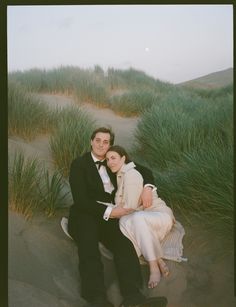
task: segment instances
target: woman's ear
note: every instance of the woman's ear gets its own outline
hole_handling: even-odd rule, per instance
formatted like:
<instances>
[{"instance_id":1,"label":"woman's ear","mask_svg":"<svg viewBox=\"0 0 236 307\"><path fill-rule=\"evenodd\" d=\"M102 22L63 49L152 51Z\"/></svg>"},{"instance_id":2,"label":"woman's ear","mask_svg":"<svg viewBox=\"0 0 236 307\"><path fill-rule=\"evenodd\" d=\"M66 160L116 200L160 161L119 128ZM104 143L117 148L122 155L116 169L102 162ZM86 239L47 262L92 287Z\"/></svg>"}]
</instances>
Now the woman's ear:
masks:
<instances>
[{"instance_id":1,"label":"woman's ear","mask_svg":"<svg viewBox=\"0 0 236 307\"><path fill-rule=\"evenodd\" d=\"M126 156L122 156L121 160L123 164L124 163L126 162Z\"/></svg>"}]
</instances>

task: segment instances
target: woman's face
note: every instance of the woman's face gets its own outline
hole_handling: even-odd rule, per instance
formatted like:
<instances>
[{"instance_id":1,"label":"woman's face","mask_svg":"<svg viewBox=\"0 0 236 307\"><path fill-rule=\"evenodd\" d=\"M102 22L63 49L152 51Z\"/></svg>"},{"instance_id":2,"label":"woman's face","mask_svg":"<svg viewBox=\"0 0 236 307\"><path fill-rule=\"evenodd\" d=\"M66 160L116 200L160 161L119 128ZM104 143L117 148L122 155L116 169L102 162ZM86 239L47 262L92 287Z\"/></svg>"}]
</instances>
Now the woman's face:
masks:
<instances>
[{"instance_id":1,"label":"woman's face","mask_svg":"<svg viewBox=\"0 0 236 307\"><path fill-rule=\"evenodd\" d=\"M106 154L106 158L108 167L110 168L113 173L118 172L125 162L125 156L121 157L117 152L112 151L108 151Z\"/></svg>"}]
</instances>

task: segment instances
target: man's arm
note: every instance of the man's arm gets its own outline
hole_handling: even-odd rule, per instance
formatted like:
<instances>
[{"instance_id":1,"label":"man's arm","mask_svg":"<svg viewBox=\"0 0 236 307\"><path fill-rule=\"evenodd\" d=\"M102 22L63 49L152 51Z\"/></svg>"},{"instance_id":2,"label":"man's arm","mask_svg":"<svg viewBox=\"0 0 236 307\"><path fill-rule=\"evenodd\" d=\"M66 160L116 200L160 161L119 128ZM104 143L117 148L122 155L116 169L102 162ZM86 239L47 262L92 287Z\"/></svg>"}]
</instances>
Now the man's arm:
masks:
<instances>
[{"instance_id":1,"label":"man's arm","mask_svg":"<svg viewBox=\"0 0 236 307\"><path fill-rule=\"evenodd\" d=\"M151 170L148 169L148 168L141 165L135 162L136 167L134 168L136 168L138 172L140 172L142 176L144 181L144 185L146 184L150 184L155 186L154 177Z\"/></svg>"},{"instance_id":2,"label":"man's arm","mask_svg":"<svg viewBox=\"0 0 236 307\"><path fill-rule=\"evenodd\" d=\"M144 187L142 193L140 197L140 204L142 204L144 208L147 208L151 206L152 204L152 186L155 187L154 177L151 171L147 168L139 164L135 163L137 171L139 171L141 174L143 178L144 182ZM150 186L147 185L150 184ZM145 186L146 185L148 186Z\"/></svg>"}]
</instances>

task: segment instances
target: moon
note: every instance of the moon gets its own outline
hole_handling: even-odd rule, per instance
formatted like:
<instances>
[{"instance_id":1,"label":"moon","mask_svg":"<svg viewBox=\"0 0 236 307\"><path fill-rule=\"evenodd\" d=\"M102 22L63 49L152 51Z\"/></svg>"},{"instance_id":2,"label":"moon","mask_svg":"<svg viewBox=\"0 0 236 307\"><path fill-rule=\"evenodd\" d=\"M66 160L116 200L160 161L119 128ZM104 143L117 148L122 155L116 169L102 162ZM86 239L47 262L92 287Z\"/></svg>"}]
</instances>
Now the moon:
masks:
<instances>
[{"instance_id":1,"label":"moon","mask_svg":"<svg viewBox=\"0 0 236 307\"><path fill-rule=\"evenodd\" d=\"M149 52L149 47L146 47L145 50L147 52Z\"/></svg>"}]
</instances>

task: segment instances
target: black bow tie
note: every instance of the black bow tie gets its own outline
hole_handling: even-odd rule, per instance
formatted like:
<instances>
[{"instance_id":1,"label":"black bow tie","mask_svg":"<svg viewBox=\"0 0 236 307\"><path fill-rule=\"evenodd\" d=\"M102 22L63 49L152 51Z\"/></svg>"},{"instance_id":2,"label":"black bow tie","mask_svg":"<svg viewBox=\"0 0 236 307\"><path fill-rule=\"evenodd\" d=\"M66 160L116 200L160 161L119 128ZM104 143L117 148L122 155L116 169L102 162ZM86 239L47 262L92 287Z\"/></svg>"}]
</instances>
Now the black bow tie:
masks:
<instances>
[{"instance_id":1,"label":"black bow tie","mask_svg":"<svg viewBox=\"0 0 236 307\"><path fill-rule=\"evenodd\" d=\"M107 166L106 161L107 160L101 161L97 160L99 161L97 161L94 163L98 165L98 171L102 165L106 167Z\"/></svg>"}]
</instances>

